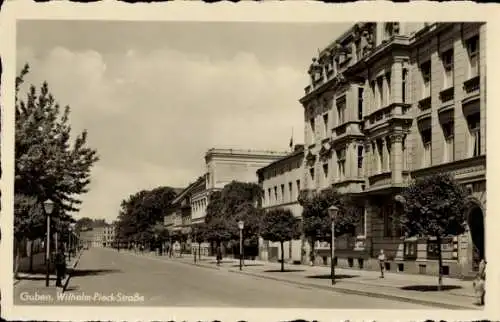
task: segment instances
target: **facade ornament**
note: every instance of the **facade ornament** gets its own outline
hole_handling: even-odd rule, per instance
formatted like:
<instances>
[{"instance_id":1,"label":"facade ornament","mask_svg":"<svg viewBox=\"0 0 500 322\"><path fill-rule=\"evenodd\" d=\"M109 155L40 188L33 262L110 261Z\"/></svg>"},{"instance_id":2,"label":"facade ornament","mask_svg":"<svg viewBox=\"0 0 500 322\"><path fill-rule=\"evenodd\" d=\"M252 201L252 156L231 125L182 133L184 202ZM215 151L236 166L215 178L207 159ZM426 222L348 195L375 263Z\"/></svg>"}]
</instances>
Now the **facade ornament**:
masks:
<instances>
[{"instance_id":1,"label":"facade ornament","mask_svg":"<svg viewBox=\"0 0 500 322\"><path fill-rule=\"evenodd\" d=\"M308 165L312 165L314 164L316 160L316 156L309 151L306 157L306 160Z\"/></svg>"},{"instance_id":2,"label":"facade ornament","mask_svg":"<svg viewBox=\"0 0 500 322\"><path fill-rule=\"evenodd\" d=\"M394 133L390 134L388 138L389 138L391 142L400 143L402 143L405 136L405 134L401 132L396 132L398 133Z\"/></svg>"},{"instance_id":3,"label":"facade ornament","mask_svg":"<svg viewBox=\"0 0 500 322\"><path fill-rule=\"evenodd\" d=\"M308 71L308 73L310 76L313 83L314 83L320 80L322 77L323 68L318 61L317 58L313 58L312 61L312 62Z\"/></svg>"}]
</instances>

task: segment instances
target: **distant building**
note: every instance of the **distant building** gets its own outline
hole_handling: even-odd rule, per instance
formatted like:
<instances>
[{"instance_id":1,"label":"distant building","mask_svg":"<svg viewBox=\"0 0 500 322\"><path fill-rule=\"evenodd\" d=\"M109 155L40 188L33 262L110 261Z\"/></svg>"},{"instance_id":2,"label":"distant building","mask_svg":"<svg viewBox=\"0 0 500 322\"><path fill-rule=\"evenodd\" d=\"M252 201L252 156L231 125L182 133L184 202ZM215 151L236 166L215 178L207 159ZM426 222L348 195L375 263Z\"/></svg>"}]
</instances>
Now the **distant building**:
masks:
<instances>
[{"instance_id":1,"label":"distant building","mask_svg":"<svg viewBox=\"0 0 500 322\"><path fill-rule=\"evenodd\" d=\"M279 159L264 167L257 170L257 174L259 179L259 184L262 188L264 193L262 207L266 211L279 208L290 210L298 219L302 219L302 207L298 202L299 194L302 188L304 148L303 145L296 145L293 152L286 156ZM302 250L304 245L301 239L284 243L284 257L285 261L301 263L303 254ZM274 261L281 258L280 244L266 241L261 238L259 242L259 255L261 259Z\"/></svg>"},{"instance_id":2,"label":"distant building","mask_svg":"<svg viewBox=\"0 0 500 322\"><path fill-rule=\"evenodd\" d=\"M203 223L205 216L210 194L215 191L220 191L224 186L232 181L251 182L258 183L258 178L256 172L259 169L287 155L286 152L265 151L236 149L223 149L211 148L205 155L206 173L200 177L186 188L173 202L177 207L165 216L165 224L171 231L180 231L189 238L187 242L188 247L198 248L198 244L193 241L190 235L192 225ZM204 253L208 253L209 245L202 243L201 247Z\"/></svg>"},{"instance_id":3,"label":"distant building","mask_svg":"<svg viewBox=\"0 0 500 322\"><path fill-rule=\"evenodd\" d=\"M80 243L82 246L93 247L112 247L115 239L115 226L107 224L101 227L97 227L79 232Z\"/></svg>"}]
</instances>

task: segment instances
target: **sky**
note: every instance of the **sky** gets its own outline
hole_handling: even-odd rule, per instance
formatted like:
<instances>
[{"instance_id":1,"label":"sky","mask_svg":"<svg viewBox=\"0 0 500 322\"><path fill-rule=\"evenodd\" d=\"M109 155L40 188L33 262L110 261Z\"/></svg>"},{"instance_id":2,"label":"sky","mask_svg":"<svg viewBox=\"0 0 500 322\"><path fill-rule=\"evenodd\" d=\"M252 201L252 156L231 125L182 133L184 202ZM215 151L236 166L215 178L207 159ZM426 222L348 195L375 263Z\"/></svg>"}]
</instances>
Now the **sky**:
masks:
<instances>
[{"instance_id":1,"label":"sky","mask_svg":"<svg viewBox=\"0 0 500 322\"><path fill-rule=\"evenodd\" d=\"M26 78L26 83L38 86L45 80L58 103L71 107L70 121L75 135L87 128L89 146L97 149L100 159L93 168L89 192L82 196L83 205L75 217L105 218L109 223L117 218L121 201L136 192L161 186L184 187L205 172L204 153L212 147L287 151L292 132L296 144L304 142L303 108L298 101L309 81L307 71L312 58L350 26L344 23L191 22L69 21L18 21L17 30L17 66L18 72L27 61L32 69Z\"/></svg>"}]
</instances>

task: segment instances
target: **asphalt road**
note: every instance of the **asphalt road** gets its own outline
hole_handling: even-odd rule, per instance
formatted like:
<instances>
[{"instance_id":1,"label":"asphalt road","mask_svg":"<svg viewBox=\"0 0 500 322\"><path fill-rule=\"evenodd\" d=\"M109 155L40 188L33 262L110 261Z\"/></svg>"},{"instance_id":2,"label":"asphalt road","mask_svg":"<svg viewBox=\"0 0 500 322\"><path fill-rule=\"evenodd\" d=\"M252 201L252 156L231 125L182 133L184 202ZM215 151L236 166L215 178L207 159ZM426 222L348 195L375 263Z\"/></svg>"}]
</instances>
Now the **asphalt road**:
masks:
<instances>
[{"instance_id":1,"label":"asphalt road","mask_svg":"<svg viewBox=\"0 0 500 322\"><path fill-rule=\"evenodd\" d=\"M355 295L350 295L312 288L292 285L276 281L260 279L244 275L194 266L174 261L165 257L148 257L111 249L93 248L83 253L74 275L71 279L64 295L65 299L60 299L52 304L63 305L130 305L200 307L303 308L376 309L429 309L426 306Z\"/></svg>"}]
</instances>

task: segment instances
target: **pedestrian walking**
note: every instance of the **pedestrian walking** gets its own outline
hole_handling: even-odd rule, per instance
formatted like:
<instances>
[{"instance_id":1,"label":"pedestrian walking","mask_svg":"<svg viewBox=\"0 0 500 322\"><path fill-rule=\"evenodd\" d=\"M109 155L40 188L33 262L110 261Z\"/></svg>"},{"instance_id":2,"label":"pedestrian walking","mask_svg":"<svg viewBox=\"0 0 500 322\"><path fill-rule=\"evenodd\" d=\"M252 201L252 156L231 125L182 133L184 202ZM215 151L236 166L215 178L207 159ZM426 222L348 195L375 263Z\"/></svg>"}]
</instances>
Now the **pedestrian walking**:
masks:
<instances>
[{"instance_id":1,"label":"pedestrian walking","mask_svg":"<svg viewBox=\"0 0 500 322\"><path fill-rule=\"evenodd\" d=\"M476 302L473 304L482 306L484 305L485 293L485 283L486 271L485 273L486 266L486 262L483 258L479 265L479 269L477 274L473 282L473 287L475 292L476 298Z\"/></svg>"},{"instance_id":2,"label":"pedestrian walking","mask_svg":"<svg viewBox=\"0 0 500 322\"><path fill-rule=\"evenodd\" d=\"M64 251L61 248L58 253L57 252L55 260L56 274L56 287L63 287L62 282L66 274L66 263Z\"/></svg>"},{"instance_id":3,"label":"pedestrian walking","mask_svg":"<svg viewBox=\"0 0 500 322\"><path fill-rule=\"evenodd\" d=\"M222 258L222 254L221 245L217 245L216 252L217 267L218 266L220 266Z\"/></svg>"},{"instance_id":4,"label":"pedestrian walking","mask_svg":"<svg viewBox=\"0 0 500 322\"><path fill-rule=\"evenodd\" d=\"M386 256L383 249L381 249L378 256L379 265L380 269L380 274L381 272L380 278L384 278L384 272L385 268Z\"/></svg>"}]
</instances>

